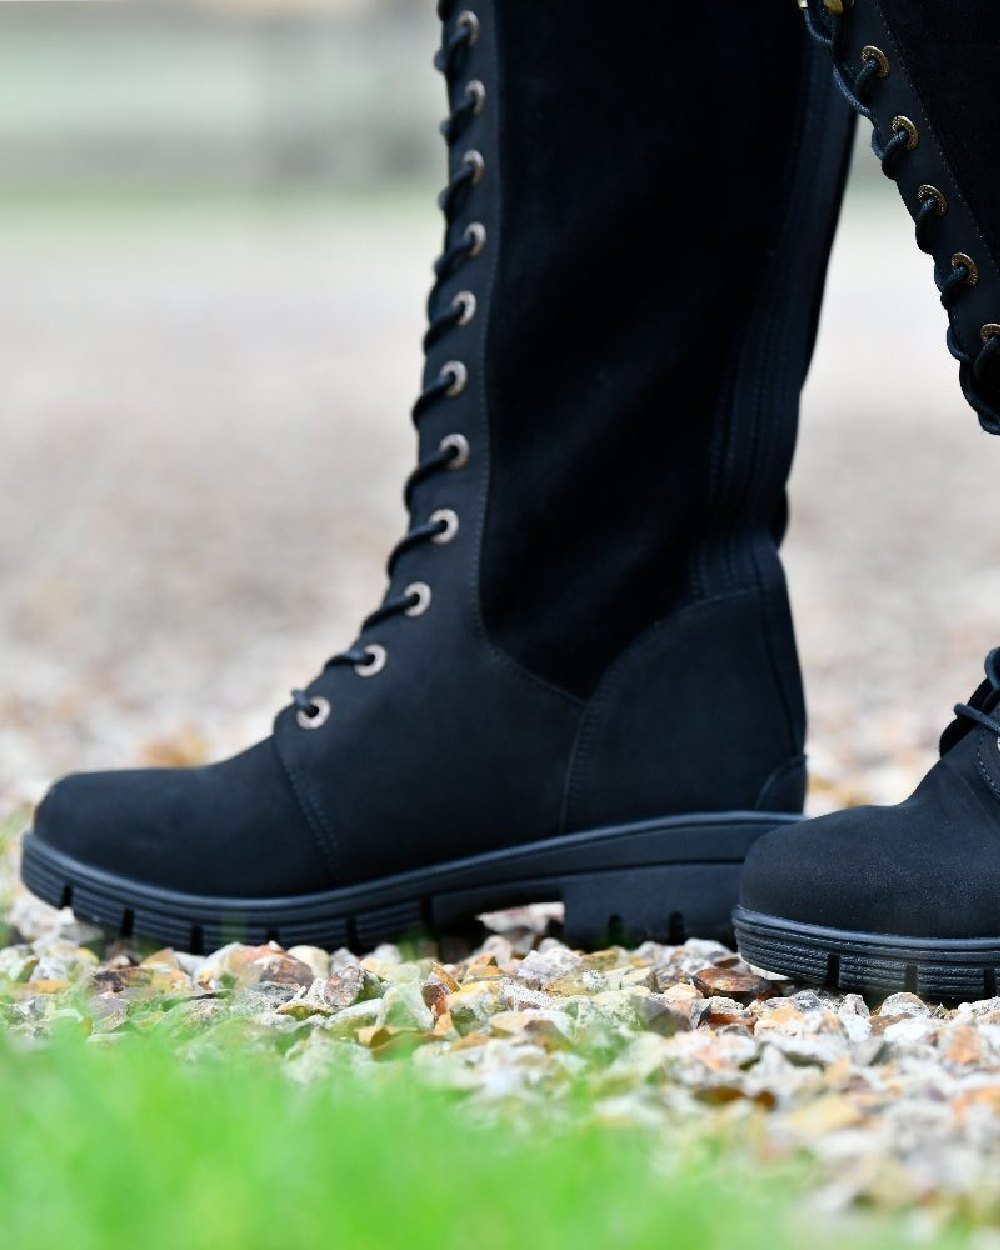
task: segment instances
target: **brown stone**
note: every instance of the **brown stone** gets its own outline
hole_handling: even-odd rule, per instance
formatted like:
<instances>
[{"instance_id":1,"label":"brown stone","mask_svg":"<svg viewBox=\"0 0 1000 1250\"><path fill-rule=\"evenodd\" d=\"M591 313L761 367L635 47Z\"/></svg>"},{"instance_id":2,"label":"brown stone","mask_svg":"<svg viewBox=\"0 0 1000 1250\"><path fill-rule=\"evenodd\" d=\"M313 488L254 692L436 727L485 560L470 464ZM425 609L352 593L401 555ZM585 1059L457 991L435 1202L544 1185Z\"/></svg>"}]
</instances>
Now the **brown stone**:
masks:
<instances>
[{"instance_id":1,"label":"brown stone","mask_svg":"<svg viewBox=\"0 0 1000 1250\"><path fill-rule=\"evenodd\" d=\"M734 999L717 995L708 999L702 1022L715 1029L736 1025L743 1025L748 1027L752 1018L748 1008Z\"/></svg>"},{"instance_id":2,"label":"brown stone","mask_svg":"<svg viewBox=\"0 0 1000 1250\"><path fill-rule=\"evenodd\" d=\"M431 1010L437 1018L449 1013L448 1008L449 991L444 985L436 981L428 981L422 988L423 1001Z\"/></svg>"},{"instance_id":3,"label":"brown stone","mask_svg":"<svg viewBox=\"0 0 1000 1250\"><path fill-rule=\"evenodd\" d=\"M707 997L724 997L744 1005L759 1000L773 997L781 987L775 982L747 971L712 966L701 970L694 977L694 985Z\"/></svg>"},{"instance_id":4,"label":"brown stone","mask_svg":"<svg viewBox=\"0 0 1000 1250\"><path fill-rule=\"evenodd\" d=\"M266 958L261 961L261 970L260 983L308 988L316 978L313 970L307 963L283 953L280 957Z\"/></svg>"},{"instance_id":5,"label":"brown stone","mask_svg":"<svg viewBox=\"0 0 1000 1250\"><path fill-rule=\"evenodd\" d=\"M360 965L349 965L331 974L324 984L324 996L329 1005L336 1010L341 1010L358 1002L368 1001L380 997L384 986L380 979Z\"/></svg>"}]
</instances>

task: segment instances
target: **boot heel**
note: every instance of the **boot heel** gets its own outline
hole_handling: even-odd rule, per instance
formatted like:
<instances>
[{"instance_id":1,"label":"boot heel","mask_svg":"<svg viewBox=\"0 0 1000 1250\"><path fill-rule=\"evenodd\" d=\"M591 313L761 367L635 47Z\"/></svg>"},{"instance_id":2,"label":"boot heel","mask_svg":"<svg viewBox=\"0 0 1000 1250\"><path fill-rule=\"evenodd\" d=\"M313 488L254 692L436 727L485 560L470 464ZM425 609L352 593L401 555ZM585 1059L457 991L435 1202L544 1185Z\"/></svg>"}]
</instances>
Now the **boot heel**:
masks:
<instances>
[{"instance_id":1,"label":"boot heel","mask_svg":"<svg viewBox=\"0 0 1000 1250\"><path fill-rule=\"evenodd\" d=\"M560 889L565 909L562 937L569 946L591 949L617 943L631 945L647 940L678 945L691 936L731 943L733 935L729 917L737 900L741 870L740 864L682 864L585 874L566 879Z\"/></svg>"}]
</instances>

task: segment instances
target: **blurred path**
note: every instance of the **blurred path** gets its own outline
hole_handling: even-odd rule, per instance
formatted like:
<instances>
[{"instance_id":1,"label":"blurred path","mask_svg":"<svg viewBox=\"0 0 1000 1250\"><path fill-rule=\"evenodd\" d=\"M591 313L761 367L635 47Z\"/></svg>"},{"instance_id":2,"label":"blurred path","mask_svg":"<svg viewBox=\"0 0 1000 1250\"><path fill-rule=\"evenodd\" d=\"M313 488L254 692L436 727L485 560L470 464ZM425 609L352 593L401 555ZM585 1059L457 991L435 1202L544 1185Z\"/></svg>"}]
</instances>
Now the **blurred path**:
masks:
<instances>
[{"instance_id":1,"label":"blurred path","mask_svg":"<svg viewBox=\"0 0 1000 1250\"><path fill-rule=\"evenodd\" d=\"M381 594L383 557L404 524L399 492L414 450L407 412L417 388L423 300L440 230L430 193L420 200L292 208L13 215L0 219L0 335L4 384L0 505L0 808L36 794L49 777L69 768L200 757L263 734L291 684L307 680ZM818 806L864 793L892 799L923 766L953 702L977 684L982 653L1000 638L1000 531L992 516L1000 448L983 434L960 398L928 270L892 188L850 204L841 233L794 479L789 564L810 688Z\"/></svg>"}]
</instances>

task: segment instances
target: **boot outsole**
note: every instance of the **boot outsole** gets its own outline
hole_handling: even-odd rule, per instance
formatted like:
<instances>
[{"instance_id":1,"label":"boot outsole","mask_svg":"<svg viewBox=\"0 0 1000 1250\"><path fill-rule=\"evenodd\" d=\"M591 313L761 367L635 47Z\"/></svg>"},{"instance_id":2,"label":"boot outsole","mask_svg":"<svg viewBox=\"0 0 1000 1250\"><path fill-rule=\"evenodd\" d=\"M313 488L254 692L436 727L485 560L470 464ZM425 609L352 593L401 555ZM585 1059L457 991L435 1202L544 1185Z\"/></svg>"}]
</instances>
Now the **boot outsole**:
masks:
<instances>
[{"instance_id":1,"label":"boot outsole","mask_svg":"<svg viewBox=\"0 0 1000 1250\"><path fill-rule=\"evenodd\" d=\"M382 942L423 935L437 937L468 933L479 914L530 903L562 902L566 915L559 935L572 946L587 947L649 939L676 944L690 936L732 941L731 912L737 899L743 860L754 842L771 829L800 819L786 814L734 813L676 817L562 836L321 893L274 898L234 898L201 896L158 888L76 861L29 832L22 843L22 878L27 888L48 904L72 907L77 917L128 937L139 937L199 953L236 941L368 950Z\"/></svg>"},{"instance_id":2,"label":"boot outsole","mask_svg":"<svg viewBox=\"0 0 1000 1250\"><path fill-rule=\"evenodd\" d=\"M857 993L874 998L906 990L935 1001L952 1002L995 998L1000 978L1000 938L938 939L876 934L809 925L737 907L732 918L740 954L751 964L799 981Z\"/></svg>"}]
</instances>

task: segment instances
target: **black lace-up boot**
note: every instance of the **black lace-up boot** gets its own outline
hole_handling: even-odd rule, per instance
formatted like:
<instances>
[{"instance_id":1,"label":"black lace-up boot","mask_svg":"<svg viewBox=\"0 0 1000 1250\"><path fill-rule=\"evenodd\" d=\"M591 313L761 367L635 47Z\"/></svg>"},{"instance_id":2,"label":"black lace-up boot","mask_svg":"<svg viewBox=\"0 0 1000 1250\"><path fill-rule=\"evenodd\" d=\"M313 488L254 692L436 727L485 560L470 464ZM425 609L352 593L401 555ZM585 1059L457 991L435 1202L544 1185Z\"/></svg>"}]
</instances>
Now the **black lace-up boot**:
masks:
<instances>
[{"instance_id":1,"label":"black lace-up boot","mask_svg":"<svg viewBox=\"0 0 1000 1250\"><path fill-rule=\"evenodd\" d=\"M941 757L911 797L897 806L855 808L799 824L793 838L778 830L761 839L748 856L735 924L741 951L752 963L805 980L874 994L908 990L943 1000L990 998L997 994L1000 969L1000 681L999 649L987 658L987 679L968 703L956 705L956 719L941 738Z\"/></svg>"},{"instance_id":2,"label":"black lace-up boot","mask_svg":"<svg viewBox=\"0 0 1000 1250\"><path fill-rule=\"evenodd\" d=\"M1000 960L1000 651L987 660L987 680L968 703L956 706L957 719L941 738L941 757L910 799L895 807L861 807L800 825L793 838L778 832L758 842L747 863L735 925L741 949L752 962L807 980L878 993L907 988L946 1000L995 996ZM915 221L917 244L935 258L934 276L950 319L949 346L959 361L962 387L988 433L1000 433L1000 181L995 160L994 115L1000 84L1000 7L990 0L810 0L809 19L814 31L831 49L843 94L874 124L874 148L887 174L895 179Z\"/></svg>"},{"instance_id":3,"label":"black lace-up boot","mask_svg":"<svg viewBox=\"0 0 1000 1250\"><path fill-rule=\"evenodd\" d=\"M411 528L390 557L388 591L357 637L276 719L273 736L236 758L204 768L79 775L58 782L42 804L24 848L23 879L41 896L97 921L177 945L212 946L228 936L363 946L412 931L445 931L481 911L532 900L563 900L568 940L726 933L744 854L761 832L800 813L804 786L802 693L778 547L785 521L784 487L845 163L850 119L791 5L642 6L628 17L601 1L476 0L476 11L441 0L451 178L441 201L447 232L431 299L424 389L415 408L420 458L405 490Z\"/></svg>"}]
</instances>

